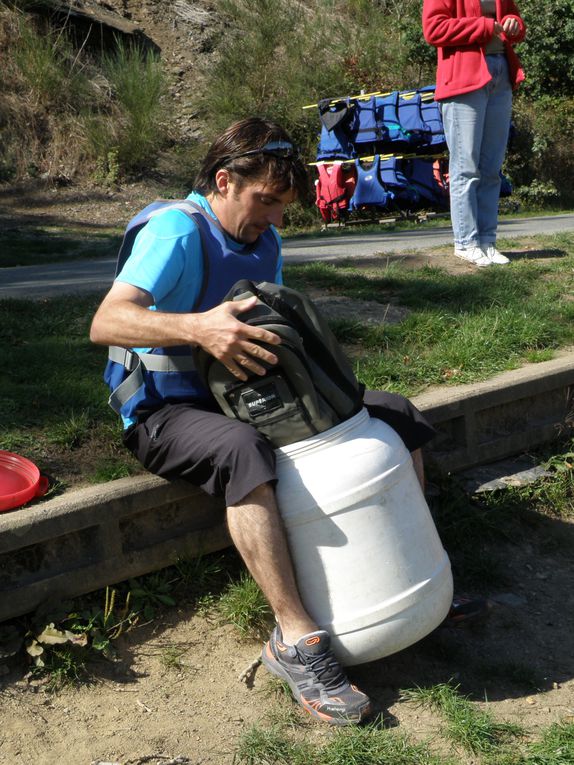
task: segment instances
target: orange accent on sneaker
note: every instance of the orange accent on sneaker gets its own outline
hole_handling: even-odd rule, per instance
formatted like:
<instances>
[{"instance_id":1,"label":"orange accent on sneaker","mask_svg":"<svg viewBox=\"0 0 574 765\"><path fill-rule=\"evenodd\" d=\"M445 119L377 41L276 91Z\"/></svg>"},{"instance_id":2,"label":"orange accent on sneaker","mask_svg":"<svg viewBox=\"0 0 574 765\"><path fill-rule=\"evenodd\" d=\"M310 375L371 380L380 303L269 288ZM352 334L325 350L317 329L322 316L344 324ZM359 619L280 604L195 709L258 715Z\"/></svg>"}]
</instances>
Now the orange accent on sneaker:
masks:
<instances>
[{"instance_id":1,"label":"orange accent on sneaker","mask_svg":"<svg viewBox=\"0 0 574 765\"><path fill-rule=\"evenodd\" d=\"M302 695L301 700L303 708L309 713L325 721L330 722L333 718L329 715L319 711L318 706L322 703L318 700L311 702L307 701Z\"/></svg>"},{"instance_id":2,"label":"orange accent on sneaker","mask_svg":"<svg viewBox=\"0 0 574 765\"><path fill-rule=\"evenodd\" d=\"M312 646L317 644L321 641L319 636L315 636L310 638L309 638L305 641L305 645Z\"/></svg>"}]
</instances>

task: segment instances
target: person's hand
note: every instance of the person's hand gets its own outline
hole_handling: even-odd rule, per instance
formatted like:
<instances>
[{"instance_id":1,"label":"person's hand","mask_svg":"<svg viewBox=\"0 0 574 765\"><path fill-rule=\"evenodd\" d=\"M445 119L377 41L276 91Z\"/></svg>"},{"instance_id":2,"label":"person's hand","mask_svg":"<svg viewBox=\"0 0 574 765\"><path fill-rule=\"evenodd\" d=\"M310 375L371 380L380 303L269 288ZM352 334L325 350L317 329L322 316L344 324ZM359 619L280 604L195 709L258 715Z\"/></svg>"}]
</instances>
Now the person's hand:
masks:
<instances>
[{"instance_id":1,"label":"person's hand","mask_svg":"<svg viewBox=\"0 0 574 765\"><path fill-rule=\"evenodd\" d=\"M494 36L501 37L504 35L509 39L515 37L519 32L520 28L519 24L517 20L513 18L506 18L503 25L495 21L494 26Z\"/></svg>"},{"instance_id":2,"label":"person's hand","mask_svg":"<svg viewBox=\"0 0 574 765\"><path fill-rule=\"evenodd\" d=\"M520 28L518 21L514 18L507 18L504 22L502 26L504 34L510 39L518 35Z\"/></svg>"},{"instance_id":3,"label":"person's hand","mask_svg":"<svg viewBox=\"0 0 574 765\"><path fill-rule=\"evenodd\" d=\"M266 374L266 368L259 362L263 361L269 364L276 364L278 360L276 355L254 341L260 341L270 345L278 345L281 341L279 336L260 327L252 327L236 318L242 313L252 308L257 302L256 295L240 301L227 301L208 311L195 315L197 343L205 350L221 361L230 372L240 380L247 380L247 371L262 376Z\"/></svg>"}]
</instances>

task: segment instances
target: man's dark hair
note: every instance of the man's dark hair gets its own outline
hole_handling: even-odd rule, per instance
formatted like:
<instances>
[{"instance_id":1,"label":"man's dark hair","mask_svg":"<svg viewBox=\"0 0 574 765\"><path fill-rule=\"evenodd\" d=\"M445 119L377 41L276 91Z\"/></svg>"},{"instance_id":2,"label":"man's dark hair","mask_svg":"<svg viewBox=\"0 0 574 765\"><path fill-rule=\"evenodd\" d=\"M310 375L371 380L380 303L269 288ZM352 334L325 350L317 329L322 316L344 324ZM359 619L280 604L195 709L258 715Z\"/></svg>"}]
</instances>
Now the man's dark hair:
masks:
<instances>
[{"instance_id":1,"label":"man's dark hair","mask_svg":"<svg viewBox=\"0 0 574 765\"><path fill-rule=\"evenodd\" d=\"M259 182L267 184L280 192L294 190L299 200L305 200L309 195L308 178L306 168L289 134L280 126L273 122L259 118L247 118L234 123L223 132L212 144L209 149L194 183L194 189L202 194L219 193L215 181L215 176L220 167L228 170L239 191L246 183Z\"/></svg>"}]
</instances>

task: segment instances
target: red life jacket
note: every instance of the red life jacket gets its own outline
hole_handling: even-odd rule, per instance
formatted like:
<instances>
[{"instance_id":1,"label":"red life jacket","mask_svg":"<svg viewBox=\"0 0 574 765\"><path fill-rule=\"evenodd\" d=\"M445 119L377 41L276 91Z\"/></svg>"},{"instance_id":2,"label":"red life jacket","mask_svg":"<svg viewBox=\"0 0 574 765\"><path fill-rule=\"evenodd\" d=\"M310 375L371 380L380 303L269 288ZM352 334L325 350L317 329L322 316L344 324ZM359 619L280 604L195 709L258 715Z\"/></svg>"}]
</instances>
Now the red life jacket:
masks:
<instances>
[{"instance_id":1,"label":"red life jacket","mask_svg":"<svg viewBox=\"0 0 574 765\"><path fill-rule=\"evenodd\" d=\"M349 200L353 194L356 180L353 165L345 171L340 161L332 164L319 163L317 166L319 177L316 183L316 204L319 209L324 220L328 222L339 218L341 211L347 211Z\"/></svg>"}]
</instances>

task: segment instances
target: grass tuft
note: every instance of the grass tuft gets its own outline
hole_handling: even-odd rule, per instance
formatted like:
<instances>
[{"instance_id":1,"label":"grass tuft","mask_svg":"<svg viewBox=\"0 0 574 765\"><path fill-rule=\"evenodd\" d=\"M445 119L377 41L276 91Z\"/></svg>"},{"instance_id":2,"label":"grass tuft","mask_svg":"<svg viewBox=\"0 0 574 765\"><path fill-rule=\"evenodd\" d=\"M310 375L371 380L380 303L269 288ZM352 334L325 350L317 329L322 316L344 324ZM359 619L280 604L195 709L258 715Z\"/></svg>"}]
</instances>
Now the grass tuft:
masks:
<instances>
[{"instance_id":1,"label":"grass tuft","mask_svg":"<svg viewBox=\"0 0 574 765\"><path fill-rule=\"evenodd\" d=\"M481 710L457 691L459 687L447 683L425 688L418 688L402 691L402 701L410 701L437 711L445 720L445 734L449 740L473 754L489 753L495 748L507 743L523 734L522 728L514 724L497 722L487 711Z\"/></svg>"},{"instance_id":2,"label":"grass tuft","mask_svg":"<svg viewBox=\"0 0 574 765\"><path fill-rule=\"evenodd\" d=\"M272 612L260 589L250 575L242 570L238 580L231 583L219 599L218 610L224 620L235 625L242 634L257 637L268 636L272 622Z\"/></svg>"}]
</instances>

